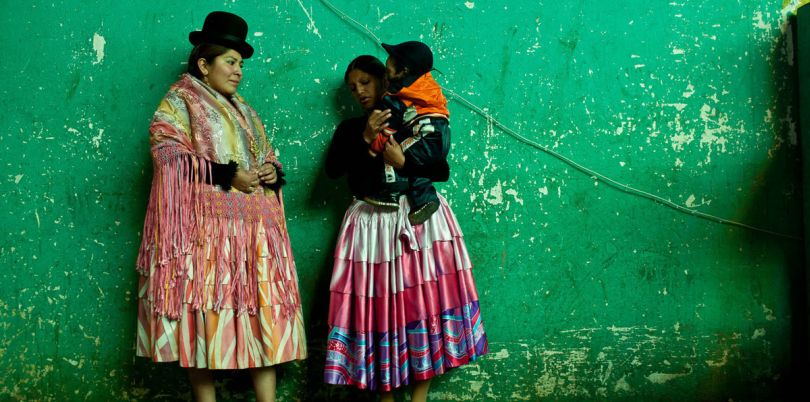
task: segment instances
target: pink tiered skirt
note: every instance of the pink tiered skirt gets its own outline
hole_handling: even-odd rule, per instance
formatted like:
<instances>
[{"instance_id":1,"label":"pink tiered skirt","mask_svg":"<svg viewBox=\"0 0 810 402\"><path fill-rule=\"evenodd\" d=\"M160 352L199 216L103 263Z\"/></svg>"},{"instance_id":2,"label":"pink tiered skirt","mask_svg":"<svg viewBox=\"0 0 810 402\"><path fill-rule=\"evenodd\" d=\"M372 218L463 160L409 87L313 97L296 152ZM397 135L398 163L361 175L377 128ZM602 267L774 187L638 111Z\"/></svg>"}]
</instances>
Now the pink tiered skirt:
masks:
<instances>
[{"instance_id":1,"label":"pink tiered skirt","mask_svg":"<svg viewBox=\"0 0 810 402\"><path fill-rule=\"evenodd\" d=\"M487 353L488 347L479 308L478 296L472 273L472 267L458 222L443 197L439 194L440 208L423 225L411 226L406 218L410 207L405 196L401 197L399 209L387 209L356 200L350 206L344 218L336 249L332 276L325 378L326 383L351 385L364 389L388 391L410 383L431 378L452 368L464 365Z\"/></svg>"}]
</instances>

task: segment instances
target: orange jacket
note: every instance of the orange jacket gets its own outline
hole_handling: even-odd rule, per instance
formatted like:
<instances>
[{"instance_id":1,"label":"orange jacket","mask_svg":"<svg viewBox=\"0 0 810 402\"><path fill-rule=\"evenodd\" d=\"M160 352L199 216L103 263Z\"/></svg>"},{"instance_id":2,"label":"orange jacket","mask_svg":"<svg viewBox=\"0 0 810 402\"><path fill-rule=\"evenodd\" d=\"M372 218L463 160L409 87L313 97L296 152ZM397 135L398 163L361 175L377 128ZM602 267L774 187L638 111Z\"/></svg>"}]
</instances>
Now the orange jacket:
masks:
<instances>
[{"instance_id":1,"label":"orange jacket","mask_svg":"<svg viewBox=\"0 0 810 402\"><path fill-rule=\"evenodd\" d=\"M402 121L389 121L389 127L381 131L375 138L370 145L371 150L375 153L380 153L384 148L388 138L401 128L406 126L417 117L427 114L441 114L449 119L449 112L446 106L447 102L438 83L433 78L429 71L420 77L410 85L402 88L398 93L386 93L385 95L399 100L404 106L402 109L403 114Z\"/></svg>"}]
</instances>

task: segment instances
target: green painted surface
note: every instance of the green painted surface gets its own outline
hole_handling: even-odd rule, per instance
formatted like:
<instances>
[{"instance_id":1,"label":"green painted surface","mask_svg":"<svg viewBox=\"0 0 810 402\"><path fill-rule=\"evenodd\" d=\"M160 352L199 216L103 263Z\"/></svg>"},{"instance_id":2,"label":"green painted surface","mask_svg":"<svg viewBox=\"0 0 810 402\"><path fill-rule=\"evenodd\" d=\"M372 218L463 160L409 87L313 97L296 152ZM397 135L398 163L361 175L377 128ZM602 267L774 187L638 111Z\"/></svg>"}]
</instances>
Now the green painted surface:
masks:
<instances>
[{"instance_id":1,"label":"green painted surface","mask_svg":"<svg viewBox=\"0 0 810 402\"><path fill-rule=\"evenodd\" d=\"M290 232L298 267L312 356L306 362L285 366L279 380L282 400L372 400L374 395L321 384L332 243L349 197L343 183L328 181L320 170L334 124L359 112L341 85L344 66L360 53L384 54L370 38L318 1L201 1L186 3L53 1L9 2L0 8L0 90L4 115L0 122L3 179L0 310L0 400L181 400L190 398L186 375L174 364L156 365L134 356L136 275L134 265L151 174L146 128L158 101L183 69L188 52L187 32L200 27L207 12L224 8L247 18L256 55L246 62L242 93L263 118L290 176L286 196ZM438 378L432 386L431 400L756 400L784 398L794 372L808 360L791 358L807 341L803 242L695 217L611 187L537 149L519 142L459 102L450 102L453 141L451 181L440 186L456 212L469 244L492 352L481 361ZM803 236L794 25L787 9L773 1L528 1L493 2L439 0L418 5L388 0L374 3L335 0L333 4L364 24L387 43L420 38L436 50L439 81L523 135L609 177L698 211L797 237ZM226 372L219 375L222 400L251 400L250 382L243 373Z\"/></svg>"}]
</instances>

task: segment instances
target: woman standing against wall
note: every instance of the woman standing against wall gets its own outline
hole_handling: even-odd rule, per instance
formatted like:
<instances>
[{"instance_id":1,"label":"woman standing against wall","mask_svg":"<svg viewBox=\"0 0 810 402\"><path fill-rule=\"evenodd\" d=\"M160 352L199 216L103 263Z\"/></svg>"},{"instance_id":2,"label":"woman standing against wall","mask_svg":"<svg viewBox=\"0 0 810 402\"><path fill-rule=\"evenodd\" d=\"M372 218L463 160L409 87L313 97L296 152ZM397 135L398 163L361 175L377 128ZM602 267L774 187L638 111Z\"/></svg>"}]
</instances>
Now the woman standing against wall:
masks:
<instances>
[{"instance_id":1,"label":"woman standing against wall","mask_svg":"<svg viewBox=\"0 0 810 402\"><path fill-rule=\"evenodd\" d=\"M189 38L194 47L190 54L187 73L171 87L155 114L150 129L150 138L154 175L137 267L140 273L137 354L159 362L176 361L188 370L193 392L197 401L214 401L215 393L210 369L249 369L259 401L275 401L275 364L306 358L306 346L296 272L286 227L281 190L283 169L266 138L263 124L256 113L236 92L242 78L242 60L252 56L253 48L245 42L248 26L242 18L226 12L213 12L206 17L202 30L191 32Z\"/></svg>"},{"instance_id":2,"label":"woman standing against wall","mask_svg":"<svg viewBox=\"0 0 810 402\"><path fill-rule=\"evenodd\" d=\"M368 151L369 145L391 117L390 110L374 110L384 92L383 81L386 66L372 56L359 56L348 65L344 79L354 98L366 112L364 116L346 120L337 127L327 156L326 171L331 178L347 175L349 186L355 198L346 212L337 242L330 291L329 326L325 378L326 383L354 385L358 388L381 391L383 401L393 401L392 390L413 383L412 402L425 401L431 379L451 368L466 364L488 352L487 342L479 312L478 297L463 236L453 213L441 194L439 210L423 223L412 226L407 219L410 207L405 194L398 196L399 203L389 206L374 201L383 171L383 160L390 163L412 157L412 152L420 152L421 160L435 160L425 171L436 181L446 181L449 171L444 157L431 158L433 150L414 146L404 153L393 141L381 156L371 157ZM449 131L430 135L449 135Z\"/></svg>"}]
</instances>

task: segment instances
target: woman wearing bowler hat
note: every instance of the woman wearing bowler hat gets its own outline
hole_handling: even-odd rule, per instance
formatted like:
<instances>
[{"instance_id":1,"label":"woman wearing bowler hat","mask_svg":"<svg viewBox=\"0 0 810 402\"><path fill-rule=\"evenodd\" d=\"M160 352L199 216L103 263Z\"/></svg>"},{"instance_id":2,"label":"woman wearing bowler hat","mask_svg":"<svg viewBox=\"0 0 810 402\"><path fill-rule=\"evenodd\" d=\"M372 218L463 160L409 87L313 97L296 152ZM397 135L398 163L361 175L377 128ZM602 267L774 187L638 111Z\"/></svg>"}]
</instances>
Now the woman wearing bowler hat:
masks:
<instances>
[{"instance_id":1,"label":"woman wearing bowler hat","mask_svg":"<svg viewBox=\"0 0 810 402\"><path fill-rule=\"evenodd\" d=\"M205 19L202 30L191 32L188 39L194 46L189 57L188 72L173 84L155 112L150 128L150 138L154 175L137 264L139 274L137 354L159 362L177 361L187 369L196 400L216 400L210 369L249 369L256 391L257 401L275 400L275 364L305 358L307 352L296 272L286 226L281 187L284 183L282 168L267 140L263 124L256 113L236 92L242 80L242 60L253 55L253 48L245 42L248 24L241 18L228 12L212 12Z\"/></svg>"}]
</instances>

